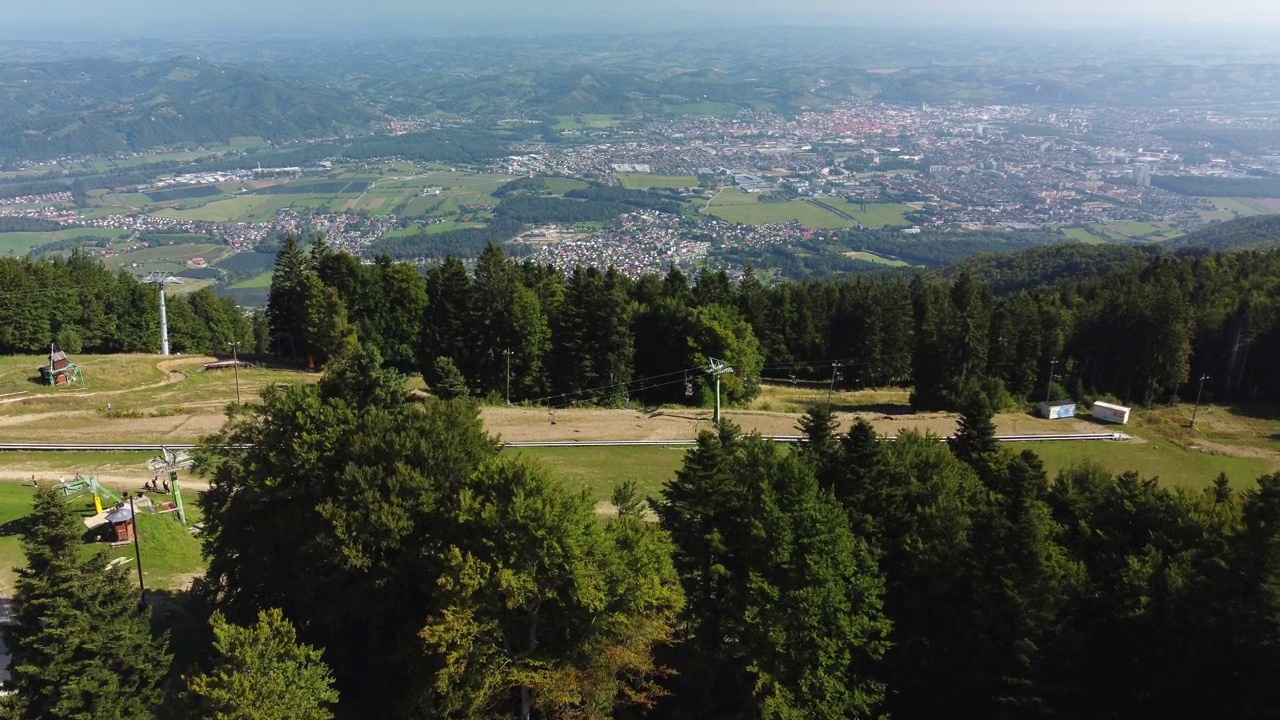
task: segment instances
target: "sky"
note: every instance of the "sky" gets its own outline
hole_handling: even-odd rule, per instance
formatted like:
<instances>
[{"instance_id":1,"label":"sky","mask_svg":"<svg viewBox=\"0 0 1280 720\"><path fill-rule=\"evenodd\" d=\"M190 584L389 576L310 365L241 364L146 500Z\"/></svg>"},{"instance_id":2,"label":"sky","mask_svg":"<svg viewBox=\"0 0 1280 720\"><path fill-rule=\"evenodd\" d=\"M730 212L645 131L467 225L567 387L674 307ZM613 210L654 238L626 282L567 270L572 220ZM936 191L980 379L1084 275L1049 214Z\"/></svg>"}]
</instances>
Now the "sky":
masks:
<instances>
[{"instance_id":1,"label":"sky","mask_svg":"<svg viewBox=\"0 0 1280 720\"><path fill-rule=\"evenodd\" d=\"M249 35L343 33L403 35L518 33L684 29L715 26L769 26L773 25L984 26L1093 29L1181 26L1190 29L1213 27L1280 28L1280 0L0 0L0 36L16 39L136 38L163 35L207 36L228 33Z\"/></svg>"}]
</instances>

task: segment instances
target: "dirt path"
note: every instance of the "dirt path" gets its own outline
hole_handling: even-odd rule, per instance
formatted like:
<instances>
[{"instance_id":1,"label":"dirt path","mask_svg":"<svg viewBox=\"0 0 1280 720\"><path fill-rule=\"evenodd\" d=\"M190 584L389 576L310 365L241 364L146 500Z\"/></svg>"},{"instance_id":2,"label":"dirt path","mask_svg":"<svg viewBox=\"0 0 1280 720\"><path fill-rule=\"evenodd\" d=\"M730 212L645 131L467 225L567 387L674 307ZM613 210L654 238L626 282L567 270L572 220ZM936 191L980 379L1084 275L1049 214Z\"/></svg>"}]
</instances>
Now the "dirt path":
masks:
<instances>
[{"instance_id":1,"label":"dirt path","mask_svg":"<svg viewBox=\"0 0 1280 720\"><path fill-rule=\"evenodd\" d=\"M712 427L712 411L696 409L670 409L654 411L599 409L567 409L551 412L546 409L486 407L481 412L486 429L506 441L643 440L687 440ZM894 415L867 412L851 413L836 413L842 431L847 430L857 416L869 420L880 434L891 436L910 430L948 436L955 431L958 416L948 413L929 413ZM797 435L798 414L759 410L727 410L723 416L739 425L744 432L758 432L764 435ZM1016 414L997 417L997 431L1002 434L1100 432L1097 425L1078 419L1050 421L1025 415Z\"/></svg>"}]
</instances>

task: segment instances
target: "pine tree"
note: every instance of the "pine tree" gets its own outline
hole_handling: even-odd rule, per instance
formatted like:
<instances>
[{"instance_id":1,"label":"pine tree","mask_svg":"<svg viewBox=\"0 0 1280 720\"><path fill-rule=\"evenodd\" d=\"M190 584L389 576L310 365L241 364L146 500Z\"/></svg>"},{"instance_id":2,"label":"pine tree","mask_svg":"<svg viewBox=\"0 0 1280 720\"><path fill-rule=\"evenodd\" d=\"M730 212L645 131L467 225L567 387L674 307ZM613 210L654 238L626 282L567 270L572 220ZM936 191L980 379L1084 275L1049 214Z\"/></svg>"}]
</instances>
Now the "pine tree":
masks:
<instances>
[{"instance_id":1,"label":"pine tree","mask_svg":"<svg viewBox=\"0 0 1280 720\"><path fill-rule=\"evenodd\" d=\"M305 331L307 314L306 278L309 273L306 257L291 234L285 240L277 254L267 306L267 315L273 347L277 355L289 357L295 359L306 350Z\"/></svg>"},{"instance_id":2,"label":"pine tree","mask_svg":"<svg viewBox=\"0 0 1280 720\"><path fill-rule=\"evenodd\" d=\"M441 357L436 359L432 375L435 379L430 387L433 393L442 400L451 400L467 396L469 392L465 379L449 357Z\"/></svg>"},{"instance_id":3,"label":"pine tree","mask_svg":"<svg viewBox=\"0 0 1280 720\"><path fill-rule=\"evenodd\" d=\"M966 395L962 412L957 431L951 442L953 452L962 460L971 461L984 454L996 452L998 448L993 412L986 395L979 390L973 389Z\"/></svg>"},{"instance_id":4,"label":"pine tree","mask_svg":"<svg viewBox=\"0 0 1280 720\"><path fill-rule=\"evenodd\" d=\"M329 669L323 662L321 651L298 643L294 627L277 608L259 612L257 624L244 628L229 624L221 613L215 613L211 620L216 658L210 671L188 679L189 700L194 713L210 720L330 720L333 716L327 706L339 701Z\"/></svg>"},{"instance_id":5,"label":"pine tree","mask_svg":"<svg viewBox=\"0 0 1280 720\"><path fill-rule=\"evenodd\" d=\"M10 630L13 683L17 695L18 717L22 720L145 720L161 699L160 686L168 672L167 639L151 635L149 611L139 611L138 595L124 568L108 569L106 553L98 552L84 559L80 551L82 526L58 489L44 486L36 490L30 522L21 540L28 566L18 571L14 626Z\"/></svg>"}]
</instances>

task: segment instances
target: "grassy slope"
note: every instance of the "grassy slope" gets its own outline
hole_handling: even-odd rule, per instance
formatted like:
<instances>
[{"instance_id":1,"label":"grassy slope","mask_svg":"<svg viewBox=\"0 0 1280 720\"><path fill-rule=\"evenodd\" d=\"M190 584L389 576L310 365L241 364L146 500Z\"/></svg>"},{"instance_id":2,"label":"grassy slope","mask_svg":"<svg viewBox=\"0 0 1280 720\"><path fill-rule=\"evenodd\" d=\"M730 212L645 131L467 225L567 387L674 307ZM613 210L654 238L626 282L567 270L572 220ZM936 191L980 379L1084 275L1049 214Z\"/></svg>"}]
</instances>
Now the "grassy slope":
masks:
<instances>
[{"instance_id":1,"label":"grassy slope","mask_svg":"<svg viewBox=\"0 0 1280 720\"><path fill-rule=\"evenodd\" d=\"M184 585L192 575L203 570L204 564L200 554L199 541L185 528L178 523L174 514L154 515L139 513L139 546L142 557L144 578L149 588L165 589ZM19 533L30 510L32 494L32 486L13 483L0 483L0 592L6 592L13 587L13 568L22 566L25 562L20 548ZM104 544L85 544L85 552L91 552L95 549L107 549L111 557L129 557L130 579L137 578L133 546L110 549ZM80 496L71 500L75 510L83 515L93 514L90 496ZM154 496L154 501L159 502L163 496ZM194 503L192 497L188 503L189 510Z\"/></svg>"}]
</instances>

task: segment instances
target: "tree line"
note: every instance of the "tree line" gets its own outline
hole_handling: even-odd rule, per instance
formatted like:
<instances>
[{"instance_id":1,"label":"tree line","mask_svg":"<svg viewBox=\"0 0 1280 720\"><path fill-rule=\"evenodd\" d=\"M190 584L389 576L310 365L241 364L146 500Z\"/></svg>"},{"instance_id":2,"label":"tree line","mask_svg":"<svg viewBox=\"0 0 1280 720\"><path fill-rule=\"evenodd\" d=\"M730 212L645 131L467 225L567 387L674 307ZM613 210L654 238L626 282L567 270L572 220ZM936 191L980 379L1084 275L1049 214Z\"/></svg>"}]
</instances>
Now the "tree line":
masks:
<instances>
[{"instance_id":1,"label":"tree line","mask_svg":"<svg viewBox=\"0 0 1280 720\"><path fill-rule=\"evenodd\" d=\"M724 360L737 370L725 383L729 401L749 400L760 382L828 382L835 387L910 386L919 409L956 408L970 388L980 387L998 408L1032 400L1107 397L1145 405L1195 392L1191 379L1206 375L1205 397L1226 401L1277 402L1280 386L1268 362L1280 347L1280 252L1132 252L1094 263L1054 252L1028 262L1044 269L1043 283L997 294L964 268L950 276L832 278L766 286L750 268L736 284L722 272L702 271L692 280L677 270L632 280L612 270L578 268L570 272L507 260L494 245L483 251L472 271L452 257L426 271L425 277L385 259L367 266L318 242L308 254L291 239L279 255L268 311L271 346L280 355L324 360L357 337L378 349L389 364L405 372L419 370L432 386L447 384L454 392L563 406L576 403L706 402L708 359ZM992 279L1015 289L1002 268Z\"/></svg>"},{"instance_id":2,"label":"tree line","mask_svg":"<svg viewBox=\"0 0 1280 720\"><path fill-rule=\"evenodd\" d=\"M47 353L51 343L69 353L155 353L159 347L159 303L157 290L124 270L110 271L98 259L74 250L69 256L38 259L0 258L0 346L0 353ZM171 345L176 352L224 353L227 341L245 342L246 350L256 348L253 318L245 315L228 299L219 298L207 288L189 294L169 297L167 303ZM260 322L260 334L264 348L267 337L265 322Z\"/></svg>"},{"instance_id":3,"label":"tree line","mask_svg":"<svg viewBox=\"0 0 1280 720\"><path fill-rule=\"evenodd\" d=\"M888 444L864 421L840 436L829 409L816 405L800 421L806 441L795 451L725 424L701 434L680 468L652 498L621 482L601 517L590 498L527 456L499 452L472 403L409 396L403 375L385 367L375 348L351 345L332 361L321 382L267 388L260 404L230 407L227 425L199 453L212 484L201 500L206 573L193 592L193 619L210 625L190 657L172 662L167 636L149 630L150 613L137 611L126 571L80 552L78 522L57 487L40 489L22 541L29 567L20 572L11 640L16 693L4 700L7 717L26 719L215 717L227 719L352 717L425 718L691 718L1038 717L1275 716L1280 700L1272 677L1280 662L1280 474L1239 490L1221 476L1204 491L1171 490L1135 471L1114 477L1088 462L1049 478L1036 454L999 448L988 398L977 390L965 395L960 429L949 443L907 432ZM110 643L89 631L107 617Z\"/></svg>"}]
</instances>

